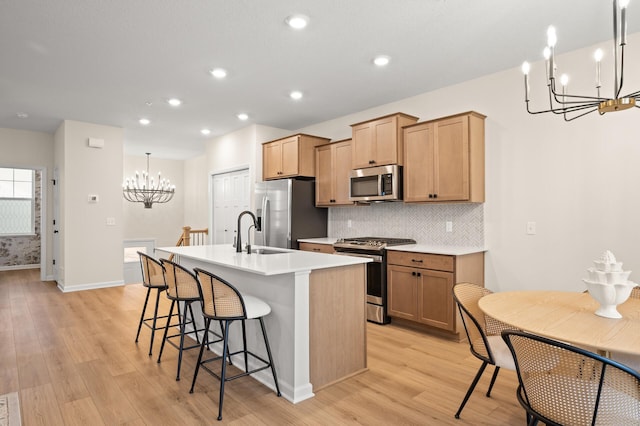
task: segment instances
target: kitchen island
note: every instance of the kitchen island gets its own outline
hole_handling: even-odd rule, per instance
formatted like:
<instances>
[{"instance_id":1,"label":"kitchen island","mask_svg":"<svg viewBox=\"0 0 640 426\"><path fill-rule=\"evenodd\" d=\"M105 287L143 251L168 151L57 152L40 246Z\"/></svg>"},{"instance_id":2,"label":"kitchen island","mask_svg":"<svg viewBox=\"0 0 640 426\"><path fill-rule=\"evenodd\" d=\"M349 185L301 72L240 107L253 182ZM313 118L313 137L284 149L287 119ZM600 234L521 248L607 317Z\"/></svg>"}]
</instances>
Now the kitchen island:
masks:
<instances>
[{"instance_id":1,"label":"kitchen island","mask_svg":"<svg viewBox=\"0 0 640 426\"><path fill-rule=\"evenodd\" d=\"M277 252L272 254L237 253L231 245L211 245L155 248L160 258L169 253L175 255L174 261L188 268L200 267L222 277L244 293L259 297L271 306L271 313L264 318L282 395L295 404L311 397L314 391L366 370L366 315L365 310L366 278L366 264L370 259L293 250L253 247ZM247 324L248 346L266 358L266 352L258 326L250 320ZM231 327L231 350L238 348L242 341L239 323ZM251 376L275 390L270 372L265 370ZM241 357L233 361L240 369L243 365ZM221 353L221 345L211 347L216 353ZM203 321L197 305L196 320Z\"/></svg>"}]
</instances>

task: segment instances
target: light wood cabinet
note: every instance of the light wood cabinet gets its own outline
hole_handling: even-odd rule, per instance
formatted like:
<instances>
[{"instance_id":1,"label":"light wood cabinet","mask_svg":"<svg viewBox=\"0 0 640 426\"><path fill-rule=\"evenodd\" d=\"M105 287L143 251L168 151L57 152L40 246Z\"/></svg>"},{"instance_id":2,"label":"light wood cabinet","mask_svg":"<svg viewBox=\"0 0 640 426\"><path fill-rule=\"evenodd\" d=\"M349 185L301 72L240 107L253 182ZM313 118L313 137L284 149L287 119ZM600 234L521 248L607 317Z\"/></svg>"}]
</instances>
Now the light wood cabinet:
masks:
<instances>
[{"instance_id":1,"label":"light wood cabinet","mask_svg":"<svg viewBox=\"0 0 640 426\"><path fill-rule=\"evenodd\" d=\"M331 244L312 243L306 242L299 242L299 250L305 251L309 251L323 253L334 254L335 252Z\"/></svg>"},{"instance_id":2,"label":"light wood cabinet","mask_svg":"<svg viewBox=\"0 0 640 426\"><path fill-rule=\"evenodd\" d=\"M329 143L330 139L304 134L298 134L289 137L267 142L263 144L263 180L279 179L298 176L305 177L315 177L315 168L314 147Z\"/></svg>"},{"instance_id":3,"label":"light wood cabinet","mask_svg":"<svg viewBox=\"0 0 640 426\"><path fill-rule=\"evenodd\" d=\"M406 126L403 130L404 135L404 202L484 202L485 195L484 186L484 116L473 111L461 114Z\"/></svg>"},{"instance_id":4,"label":"light wood cabinet","mask_svg":"<svg viewBox=\"0 0 640 426\"><path fill-rule=\"evenodd\" d=\"M389 316L425 325L429 327L453 333L458 333L458 324L455 303L452 293L453 285L457 282L467 281L484 286L484 253L478 253L456 256L395 251L389 251L387 258L388 312Z\"/></svg>"},{"instance_id":5,"label":"light wood cabinet","mask_svg":"<svg viewBox=\"0 0 640 426\"><path fill-rule=\"evenodd\" d=\"M403 136L402 127L417 122L418 118L413 116L401 113L394 114L351 125L352 127L352 169L365 168L374 166L378 166L394 164L402 165L403 161Z\"/></svg>"},{"instance_id":6,"label":"light wood cabinet","mask_svg":"<svg viewBox=\"0 0 640 426\"><path fill-rule=\"evenodd\" d=\"M348 139L321 146L315 148L316 154L316 206L321 207L329 207L341 205L353 205L354 203L349 200L349 176L351 169L351 160L352 154L351 139Z\"/></svg>"}]
</instances>

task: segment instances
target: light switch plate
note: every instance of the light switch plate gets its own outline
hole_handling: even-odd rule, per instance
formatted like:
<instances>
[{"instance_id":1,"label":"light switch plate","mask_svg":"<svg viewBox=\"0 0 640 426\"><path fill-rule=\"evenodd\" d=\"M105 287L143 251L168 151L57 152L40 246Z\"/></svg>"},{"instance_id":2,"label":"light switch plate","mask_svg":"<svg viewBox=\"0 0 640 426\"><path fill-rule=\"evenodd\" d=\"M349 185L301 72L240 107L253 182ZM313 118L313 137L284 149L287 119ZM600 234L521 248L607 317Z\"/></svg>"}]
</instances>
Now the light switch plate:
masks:
<instances>
[{"instance_id":1,"label":"light switch plate","mask_svg":"<svg viewBox=\"0 0 640 426\"><path fill-rule=\"evenodd\" d=\"M526 234L529 235L535 235L536 233L536 222L530 222L532 221L528 222L527 221L526 230Z\"/></svg>"},{"instance_id":2,"label":"light switch plate","mask_svg":"<svg viewBox=\"0 0 640 426\"><path fill-rule=\"evenodd\" d=\"M453 225L452 221L446 221L446 232L452 232L453 230Z\"/></svg>"}]
</instances>

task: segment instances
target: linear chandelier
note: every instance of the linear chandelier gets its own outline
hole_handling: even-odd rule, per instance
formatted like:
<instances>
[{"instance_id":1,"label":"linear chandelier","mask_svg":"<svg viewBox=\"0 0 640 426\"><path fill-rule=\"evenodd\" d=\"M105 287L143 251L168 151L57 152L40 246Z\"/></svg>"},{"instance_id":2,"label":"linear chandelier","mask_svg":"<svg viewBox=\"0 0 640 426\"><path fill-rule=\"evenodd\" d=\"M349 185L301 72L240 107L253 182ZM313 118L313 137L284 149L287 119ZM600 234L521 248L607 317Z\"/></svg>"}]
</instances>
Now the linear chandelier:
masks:
<instances>
[{"instance_id":1,"label":"linear chandelier","mask_svg":"<svg viewBox=\"0 0 640 426\"><path fill-rule=\"evenodd\" d=\"M152 208L153 203L165 203L169 201L173 198L175 191L175 185L171 185L168 179L161 178L161 174L159 171L157 182L149 174L149 161L150 153L146 153L147 157L147 170L140 174L136 171L134 176L127 178L123 184L123 195L126 200L132 202L139 202L144 203L144 208Z\"/></svg>"},{"instance_id":2,"label":"linear chandelier","mask_svg":"<svg viewBox=\"0 0 640 426\"><path fill-rule=\"evenodd\" d=\"M527 111L531 114L551 113L562 115L565 121L570 121L596 111L603 115L608 112L620 111L639 106L635 104L640 96L640 91L636 91L620 97L624 79L624 52L627 35L626 9L630 0L613 0L613 15L614 47L613 51L614 61L614 85L613 98L601 97L601 75L600 70L603 53L601 49L597 49L594 56L596 66L595 79L596 96L591 96L568 94L567 87L569 79L565 73L560 76L560 92L556 87L556 76L557 66L554 56L554 50L557 39L554 27L549 27L547 34L547 46L544 50L549 101L549 109L537 111L532 111L529 107L529 79L530 65L527 61L522 64L522 70L524 74L525 94L525 100ZM620 30L618 26L618 20L620 20Z\"/></svg>"}]
</instances>

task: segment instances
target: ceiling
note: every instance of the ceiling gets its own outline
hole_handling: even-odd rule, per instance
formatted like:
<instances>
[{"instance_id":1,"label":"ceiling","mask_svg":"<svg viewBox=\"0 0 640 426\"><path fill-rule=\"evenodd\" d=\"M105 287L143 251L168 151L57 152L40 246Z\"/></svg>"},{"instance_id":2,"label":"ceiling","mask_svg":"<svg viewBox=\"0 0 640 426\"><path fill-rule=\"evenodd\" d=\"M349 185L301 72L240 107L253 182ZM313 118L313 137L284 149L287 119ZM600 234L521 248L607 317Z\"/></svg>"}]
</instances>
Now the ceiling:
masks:
<instances>
[{"instance_id":1,"label":"ceiling","mask_svg":"<svg viewBox=\"0 0 640 426\"><path fill-rule=\"evenodd\" d=\"M64 119L83 121L124 128L126 155L149 153L161 158L186 159L205 153L205 141L255 123L292 130L461 82L540 59L548 24L556 25L558 35L557 54L612 39L611 0L128 0L0 0L0 127L53 133ZM311 18L305 30L293 30L284 23L286 17L297 12ZM628 11L630 33L640 30L640 15L632 1ZM372 57L386 54L392 61L384 69L373 66ZM225 68L229 76L219 81L208 72L215 67ZM296 102L288 97L290 90L302 90L304 97ZM180 107L171 107L166 101L173 96L184 101ZM243 122L235 115L245 111L250 118ZM142 117L152 120L148 127L138 124ZM212 130L209 136L200 134L202 127ZM28 118L18 118L18 112L28 113Z\"/></svg>"}]
</instances>

